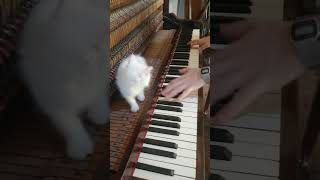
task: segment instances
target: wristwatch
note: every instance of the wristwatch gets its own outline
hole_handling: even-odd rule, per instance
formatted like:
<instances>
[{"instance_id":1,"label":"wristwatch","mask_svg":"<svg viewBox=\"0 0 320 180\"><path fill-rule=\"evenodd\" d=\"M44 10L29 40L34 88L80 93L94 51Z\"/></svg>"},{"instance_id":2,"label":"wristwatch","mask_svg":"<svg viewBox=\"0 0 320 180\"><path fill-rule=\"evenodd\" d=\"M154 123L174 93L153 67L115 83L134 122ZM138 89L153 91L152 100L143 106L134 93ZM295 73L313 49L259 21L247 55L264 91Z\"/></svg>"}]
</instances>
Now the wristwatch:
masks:
<instances>
[{"instance_id":1,"label":"wristwatch","mask_svg":"<svg viewBox=\"0 0 320 180\"><path fill-rule=\"evenodd\" d=\"M210 67L208 66L204 67L202 67L201 70L201 76L204 81L208 84L210 83Z\"/></svg>"},{"instance_id":2,"label":"wristwatch","mask_svg":"<svg viewBox=\"0 0 320 180\"><path fill-rule=\"evenodd\" d=\"M304 17L298 17L293 23L291 27L291 39L296 50L297 56L301 63L305 65L308 69L313 69L320 65L320 16L306 16Z\"/></svg>"}]
</instances>

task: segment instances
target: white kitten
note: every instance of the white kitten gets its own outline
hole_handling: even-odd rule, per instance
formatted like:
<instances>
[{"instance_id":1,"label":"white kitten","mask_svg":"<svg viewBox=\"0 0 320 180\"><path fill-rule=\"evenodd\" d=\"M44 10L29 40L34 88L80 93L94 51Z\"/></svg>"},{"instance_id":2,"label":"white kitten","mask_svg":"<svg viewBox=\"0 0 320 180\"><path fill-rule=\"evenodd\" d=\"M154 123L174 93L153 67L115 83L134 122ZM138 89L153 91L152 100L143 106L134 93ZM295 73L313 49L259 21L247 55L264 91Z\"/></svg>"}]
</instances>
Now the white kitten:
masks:
<instances>
[{"instance_id":1,"label":"white kitten","mask_svg":"<svg viewBox=\"0 0 320 180\"><path fill-rule=\"evenodd\" d=\"M148 86L151 79L151 74L153 67L147 65L146 61L145 60L142 56L132 54L125 59L121 63L117 71L116 78L116 83L119 88L119 90L123 96L129 104L132 112L136 112L139 111L139 107L137 103L135 97L136 99L136 96L139 101L143 101L145 98L144 93L144 89Z\"/></svg>"},{"instance_id":2,"label":"white kitten","mask_svg":"<svg viewBox=\"0 0 320 180\"><path fill-rule=\"evenodd\" d=\"M85 129L79 117L79 113L84 110L89 111L89 117L95 124L105 124L108 120L108 111L109 107L107 89L108 85L107 78L107 74L106 46L102 44L106 41L106 29L105 25L106 15L106 5L104 1L78 0L42 0L32 11L31 15L26 24L21 39L19 52L21 56L21 61L19 65L21 73L33 96L42 110L49 115L57 129L65 136L67 152L68 156L74 159L83 159L94 150L93 143L89 135Z\"/></svg>"}]
</instances>

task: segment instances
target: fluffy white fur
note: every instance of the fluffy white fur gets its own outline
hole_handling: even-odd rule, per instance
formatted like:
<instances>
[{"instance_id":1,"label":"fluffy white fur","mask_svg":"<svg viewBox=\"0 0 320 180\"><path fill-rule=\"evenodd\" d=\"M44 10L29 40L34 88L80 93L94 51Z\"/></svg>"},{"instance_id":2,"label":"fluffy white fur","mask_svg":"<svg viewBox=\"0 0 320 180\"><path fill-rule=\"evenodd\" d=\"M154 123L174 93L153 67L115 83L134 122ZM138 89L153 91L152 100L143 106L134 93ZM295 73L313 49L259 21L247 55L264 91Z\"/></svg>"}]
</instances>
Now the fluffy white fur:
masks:
<instances>
[{"instance_id":1,"label":"fluffy white fur","mask_svg":"<svg viewBox=\"0 0 320 180\"><path fill-rule=\"evenodd\" d=\"M146 61L145 60L142 56L132 54L125 59L121 63L117 71L116 78L116 83L122 95L126 100L129 104L132 112L136 112L139 111L139 107L136 101L136 97L139 101L144 101L145 97L144 93L144 89L149 85L151 78L151 73L153 69L153 67L147 65Z\"/></svg>"},{"instance_id":2,"label":"fluffy white fur","mask_svg":"<svg viewBox=\"0 0 320 180\"><path fill-rule=\"evenodd\" d=\"M25 26L21 39L19 52L21 56L21 61L19 65L22 75L32 94L37 102L44 112L48 114L53 123L65 138L67 151L68 156L74 159L83 159L94 150L93 143L88 133L83 126L79 116L80 111L88 111L90 119L97 124L105 124L108 120L108 111L109 107L107 89L107 73L106 46L102 43L106 41L106 23L107 14L105 1L99 0L42 0L32 11L31 15Z\"/></svg>"}]
</instances>

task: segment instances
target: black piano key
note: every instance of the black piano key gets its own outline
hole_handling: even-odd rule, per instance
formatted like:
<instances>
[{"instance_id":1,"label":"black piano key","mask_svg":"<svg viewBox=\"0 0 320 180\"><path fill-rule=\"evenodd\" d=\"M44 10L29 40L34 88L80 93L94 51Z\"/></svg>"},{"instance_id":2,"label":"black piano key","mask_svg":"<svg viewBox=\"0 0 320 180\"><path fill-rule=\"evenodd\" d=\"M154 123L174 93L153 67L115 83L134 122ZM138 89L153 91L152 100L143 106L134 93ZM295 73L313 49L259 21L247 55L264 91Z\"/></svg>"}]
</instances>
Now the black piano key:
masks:
<instances>
[{"instance_id":1,"label":"black piano key","mask_svg":"<svg viewBox=\"0 0 320 180\"><path fill-rule=\"evenodd\" d=\"M221 176L222 175L217 174L210 174L209 180L224 180L226 179Z\"/></svg>"},{"instance_id":2,"label":"black piano key","mask_svg":"<svg viewBox=\"0 0 320 180\"><path fill-rule=\"evenodd\" d=\"M220 142L229 143L234 143L234 135L229 132L228 130L217 128L210 128L210 141Z\"/></svg>"},{"instance_id":3,"label":"black piano key","mask_svg":"<svg viewBox=\"0 0 320 180\"><path fill-rule=\"evenodd\" d=\"M178 112L182 112L182 109L178 107L168 106L158 105L157 104L155 109L163 110L168 111Z\"/></svg>"},{"instance_id":4,"label":"black piano key","mask_svg":"<svg viewBox=\"0 0 320 180\"><path fill-rule=\"evenodd\" d=\"M170 121L181 122L181 118L179 117L167 115L157 114L153 114L153 116L151 117L158 119L169 120Z\"/></svg>"},{"instance_id":5,"label":"black piano key","mask_svg":"<svg viewBox=\"0 0 320 180\"><path fill-rule=\"evenodd\" d=\"M213 12L228 13L233 13L250 14L251 12L251 10L249 6L243 5L239 4L241 5L237 5L231 4L233 5L227 4L215 4L213 8Z\"/></svg>"},{"instance_id":6,"label":"black piano key","mask_svg":"<svg viewBox=\"0 0 320 180\"><path fill-rule=\"evenodd\" d=\"M169 83L173 80L167 79L166 78L164 82L167 83Z\"/></svg>"},{"instance_id":7,"label":"black piano key","mask_svg":"<svg viewBox=\"0 0 320 180\"><path fill-rule=\"evenodd\" d=\"M169 75L183 75L178 71L180 70L174 69L169 69L168 74Z\"/></svg>"},{"instance_id":8,"label":"black piano key","mask_svg":"<svg viewBox=\"0 0 320 180\"><path fill-rule=\"evenodd\" d=\"M168 77L168 76L164 79L173 80L177 78L175 77Z\"/></svg>"},{"instance_id":9,"label":"black piano key","mask_svg":"<svg viewBox=\"0 0 320 180\"><path fill-rule=\"evenodd\" d=\"M175 65L188 66L189 62L187 61L176 60L172 60L170 64L171 65Z\"/></svg>"},{"instance_id":10,"label":"black piano key","mask_svg":"<svg viewBox=\"0 0 320 180\"><path fill-rule=\"evenodd\" d=\"M210 158L213 159L220 160L231 161L232 159L232 152L230 151L226 148L222 146L216 145L210 145Z\"/></svg>"},{"instance_id":11,"label":"black piano key","mask_svg":"<svg viewBox=\"0 0 320 180\"><path fill-rule=\"evenodd\" d=\"M161 156L165 157L172 158L176 159L177 155L176 153L168 151L161 150L145 147L143 147L142 150L142 152L155 155Z\"/></svg>"},{"instance_id":12,"label":"black piano key","mask_svg":"<svg viewBox=\"0 0 320 180\"><path fill-rule=\"evenodd\" d=\"M169 72L171 70L178 70L186 68L187 67L180 67L172 66L169 68Z\"/></svg>"},{"instance_id":13,"label":"black piano key","mask_svg":"<svg viewBox=\"0 0 320 180\"><path fill-rule=\"evenodd\" d=\"M157 133L166 134L170 135L179 136L180 133L178 131L174 130L163 129L159 128L150 127L149 126L148 131Z\"/></svg>"},{"instance_id":14,"label":"black piano key","mask_svg":"<svg viewBox=\"0 0 320 180\"><path fill-rule=\"evenodd\" d=\"M173 57L173 59L184 59L188 60L190 55L187 53L175 53Z\"/></svg>"},{"instance_id":15,"label":"black piano key","mask_svg":"<svg viewBox=\"0 0 320 180\"><path fill-rule=\"evenodd\" d=\"M161 174L170 176L174 176L174 170L163 168L159 167L146 164L138 162L136 168L152 172Z\"/></svg>"},{"instance_id":16,"label":"black piano key","mask_svg":"<svg viewBox=\"0 0 320 180\"><path fill-rule=\"evenodd\" d=\"M177 102L169 101L158 100L158 102L156 103L165 105L176 106L183 107L183 104L181 102Z\"/></svg>"},{"instance_id":17,"label":"black piano key","mask_svg":"<svg viewBox=\"0 0 320 180\"><path fill-rule=\"evenodd\" d=\"M176 149L178 148L178 144L170 142L158 140L147 138L144 140L144 143L153 145L165 147L170 148Z\"/></svg>"},{"instance_id":18,"label":"black piano key","mask_svg":"<svg viewBox=\"0 0 320 180\"><path fill-rule=\"evenodd\" d=\"M190 52L190 48L177 48L176 47L175 52Z\"/></svg>"},{"instance_id":19,"label":"black piano key","mask_svg":"<svg viewBox=\"0 0 320 180\"><path fill-rule=\"evenodd\" d=\"M180 129L180 124L171 122L166 122L162 121L152 120L151 123L153 125L161 126L166 127L175 128Z\"/></svg>"}]
</instances>

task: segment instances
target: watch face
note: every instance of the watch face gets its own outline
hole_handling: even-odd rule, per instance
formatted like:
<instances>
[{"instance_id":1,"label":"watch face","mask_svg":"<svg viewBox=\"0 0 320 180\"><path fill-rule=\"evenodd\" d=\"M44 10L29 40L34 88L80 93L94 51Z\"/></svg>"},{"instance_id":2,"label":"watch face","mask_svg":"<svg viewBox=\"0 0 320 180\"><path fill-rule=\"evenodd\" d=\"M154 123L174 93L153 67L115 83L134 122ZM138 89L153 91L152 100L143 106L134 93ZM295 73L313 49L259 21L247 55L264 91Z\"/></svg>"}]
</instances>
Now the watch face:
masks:
<instances>
[{"instance_id":1,"label":"watch face","mask_svg":"<svg viewBox=\"0 0 320 180\"><path fill-rule=\"evenodd\" d=\"M309 20L307 20L299 22L294 23L292 27L292 36L294 41L299 41L311 38L315 38L317 34L317 25L315 21L316 20L311 19Z\"/></svg>"},{"instance_id":2,"label":"watch face","mask_svg":"<svg viewBox=\"0 0 320 180\"><path fill-rule=\"evenodd\" d=\"M208 74L209 72L209 68L202 68L201 70L201 74Z\"/></svg>"}]
</instances>

